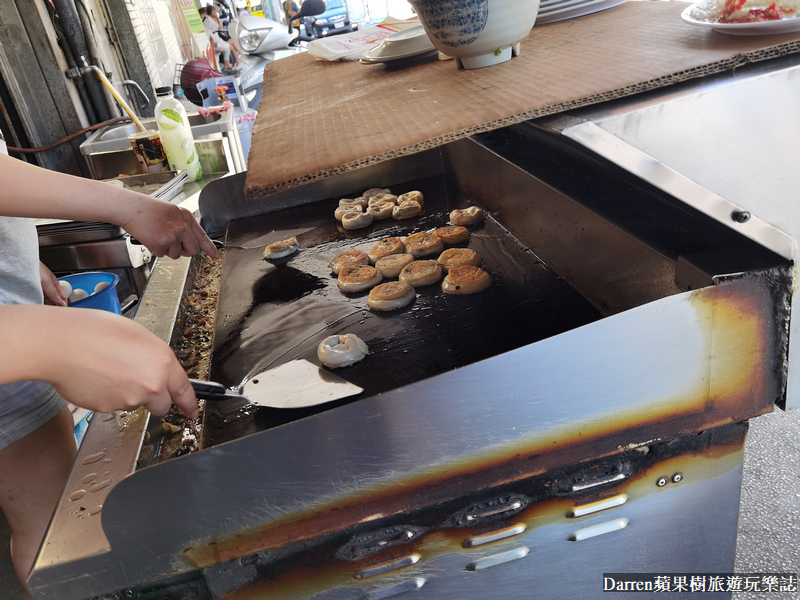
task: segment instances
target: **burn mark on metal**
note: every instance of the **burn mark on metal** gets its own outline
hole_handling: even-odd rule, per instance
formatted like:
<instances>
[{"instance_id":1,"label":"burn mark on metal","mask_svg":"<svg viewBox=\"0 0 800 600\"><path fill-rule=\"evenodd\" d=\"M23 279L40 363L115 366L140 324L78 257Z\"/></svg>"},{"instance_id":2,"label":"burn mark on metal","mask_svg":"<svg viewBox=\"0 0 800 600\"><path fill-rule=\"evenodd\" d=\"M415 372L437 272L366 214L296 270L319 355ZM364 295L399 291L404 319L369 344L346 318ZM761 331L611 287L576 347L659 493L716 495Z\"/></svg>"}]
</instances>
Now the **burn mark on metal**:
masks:
<instances>
[{"instance_id":1,"label":"burn mark on metal","mask_svg":"<svg viewBox=\"0 0 800 600\"><path fill-rule=\"evenodd\" d=\"M215 545L214 558L200 547L187 549L185 555L194 559L212 559L204 570L205 577L219 593L215 596L229 600L249 600L266 596L292 600L310 597L324 590L361 584L356 576L372 566L391 562L406 555L420 555L420 559L407 566L406 577L424 574L425 562L436 556L452 552L474 552L465 541L486 532L485 526L460 527L456 516L477 505L460 498L438 503L407 504L418 499L409 497L406 490L396 490L407 503L404 513L385 517L379 522L357 522L344 529L308 537L303 543L295 542L259 553L253 570L243 578L239 568L241 558L226 563L222 545L240 543L239 551L245 550L242 537ZM630 461L634 472L631 478L611 488L554 497L552 490L558 486L568 489L563 483L579 480L588 468L604 464L605 460L593 460L577 469L564 468L477 493L485 498L479 505L491 503L493 498L527 497L533 500L524 510L514 515L511 525L522 526L529 532L551 524L569 521L585 523L570 514L578 500L581 504L615 498L623 491L633 500L661 491L652 484L660 470L692 472L697 479L717 477L720 473L708 470L708 458L730 457L731 461L716 465L716 469L732 468L742 450L748 425L738 422L674 441L655 443L647 456L632 450L625 453L625 460ZM374 539L389 528L400 532L410 524L424 530L423 534L378 553L349 559L336 551L356 539ZM502 544L508 538L499 538L496 543ZM332 512L351 510L346 506ZM506 550L499 546L498 553Z\"/></svg>"},{"instance_id":2,"label":"burn mark on metal","mask_svg":"<svg viewBox=\"0 0 800 600\"><path fill-rule=\"evenodd\" d=\"M789 303L791 293L789 268L781 266L744 275L716 277L716 286L696 291L691 297L706 344L706 375L690 392L660 409L615 420L576 425L573 431L531 441L431 473L415 474L380 490L358 491L258 528L186 548L184 556L191 564L215 571L241 556L256 553L266 557L257 563L258 590L294 589L308 591L311 564L320 578L333 585L356 573L336 564L321 565L354 540L378 535L387 528L419 527L428 532L396 547L399 552L414 552L423 547L432 536L456 530L449 523L473 507L511 497L529 497L538 514L556 506L568 513L567 502L576 497L586 503L636 488L642 494L662 492L652 482L687 469L647 472L649 466L668 460L691 461L690 455L716 454L741 449L747 425L739 422L770 410L774 401L780 401L785 390ZM232 226L228 236L233 240L254 228L296 226L299 217L313 217L320 226L303 244L305 251L302 259L326 265L336 252L355 244L359 236L338 230L332 238L330 208L316 203ZM444 224L430 219L412 226L394 223L359 242L363 250L383 236L400 235ZM500 245L517 249L538 267L542 264L492 219L481 235L514 243ZM374 394L418 379L380 382L354 368L347 375L365 378L357 383ZM233 433L236 437L307 415L293 415L289 420L265 416L257 427L250 423ZM372 325L373 315L356 312L339 320L340 327ZM443 195L445 208L430 206L434 216L465 202L461 193L451 190L452 196ZM228 370L217 362L217 377L235 384L242 373ZM237 325L224 330L226 344L236 345ZM632 446L636 439L648 444L649 452L642 453ZM513 520L523 522L535 518L524 509ZM391 558L387 552L368 555L369 562ZM558 322L555 334L578 325ZM344 304L357 300L331 289ZM249 279L245 268L232 278ZM537 281L522 290L531 293L541 282ZM308 271L324 282L326 275L312 270ZM318 288L306 297L324 293L328 288ZM495 260L502 263L509 255L500 253ZM438 364L436 373L454 367ZM304 356L297 350L298 356L281 355L280 360ZM431 301L421 293L423 309ZM640 486L646 473L647 492ZM464 490L473 490L466 504ZM411 312L411 325L420 316ZM523 308L542 308L540 303ZM530 338L515 345L537 341ZM559 307L560 319L567 312ZM236 351L224 357L231 361ZM385 328L373 331L385 335ZM275 355L267 358L277 364Z\"/></svg>"},{"instance_id":3,"label":"burn mark on metal","mask_svg":"<svg viewBox=\"0 0 800 600\"><path fill-rule=\"evenodd\" d=\"M283 522L275 522L262 530L244 531L229 539L216 540L205 546L201 544L185 550L184 554L194 565L207 566L267 548L278 548L345 530L360 532L376 531L388 526L414 524L424 527L457 527L459 515L477 506L488 506L506 497L531 498L531 504L546 498L562 497L566 499L616 493L622 482L588 491L559 492L571 489L575 481L586 481L586 473L607 471L609 464L627 463L629 472L638 474L649 466L682 453L700 454L707 452L712 443L727 445L740 443L747 429L747 422L708 430L698 435L652 444L650 452L645 455L634 450L586 461L589 444L580 443L555 449L558 455L569 454L563 461L543 453L527 456L520 454L504 463L495 462L478 466L474 471L445 478L419 478L410 482L399 482L388 491L359 495L351 500L343 500L335 506L319 507L312 511L295 515ZM437 510L429 512L426 523L409 519L409 507L436 506ZM473 493L466 507L462 498L464 489L481 490ZM574 459L575 466L567 467L575 452L585 458ZM373 520L375 514L381 514L381 526Z\"/></svg>"},{"instance_id":4,"label":"burn mark on metal","mask_svg":"<svg viewBox=\"0 0 800 600\"><path fill-rule=\"evenodd\" d=\"M397 546L409 543L425 533L426 529L415 525L396 525L355 536L337 551L336 556L342 560L357 561Z\"/></svg>"},{"instance_id":5,"label":"burn mark on metal","mask_svg":"<svg viewBox=\"0 0 800 600\"><path fill-rule=\"evenodd\" d=\"M462 498L464 490L487 490L547 476L548 497L586 493L582 486L596 474L604 478L610 473L636 473L644 461L653 461L686 444L732 429L720 426L768 412L785 389L785 352L788 328L782 307L786 302L785 272L780 269L720 280L717 286L693 292L691 298L707 334L708 375L687 398L676 398L673 406L665 407L663 413L630 416L628 422L585 424L572 435L561 435L552 439L540 439L457 467L396 482L390 489L337 498L335 506L316 506L313 511L294 515L285 522L274 522L260 531L241 532L235 539L216 540L213 546L188 548L185 556L200 567L266 548L279 548L342 530L372 526L371 515L382 514L389 520L402 515L404 524L410 507L448 504ZM633 440L654 440L700 432L697 436L649 444L650 452L625 451ZM594 490L599 493L616 489L621 482L612 480ZM531 493L526 486L525 496L542 497L541 492ZM564 470L568 464L578 465L576 471ZM524 493L515 487L506 493ZM594 461L586 461L587 456L600 457ZM476 501L491 501L493 495Z\"/></svg>"},{"instance_id":6,"label":"burn mark on metal","mask_svg":"<svg viewBox=\"0 0 800 600\"><path fill-rule=\"evenodd\" d=\"M522 495L511 495L494 497L486 501L469 506L448 518L444 525L446 527L470 527L483 526L508 519L521 512L531 504L532 498Z\"/></svg>"}]
</instances>

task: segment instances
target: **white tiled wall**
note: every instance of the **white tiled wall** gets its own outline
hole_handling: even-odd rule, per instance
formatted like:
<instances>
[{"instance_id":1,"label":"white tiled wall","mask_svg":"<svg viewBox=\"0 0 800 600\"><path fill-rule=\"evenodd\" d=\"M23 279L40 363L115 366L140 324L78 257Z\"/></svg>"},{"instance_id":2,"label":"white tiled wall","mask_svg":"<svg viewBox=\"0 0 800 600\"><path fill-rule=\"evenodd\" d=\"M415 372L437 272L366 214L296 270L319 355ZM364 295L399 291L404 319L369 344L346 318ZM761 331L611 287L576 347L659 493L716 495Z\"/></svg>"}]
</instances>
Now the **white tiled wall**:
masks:
<instances>
[{"instance_id":1,"label":"white tiled wall","mask_svg":"<svg viewBox=\"0 0 800 600\"><path fill-rule=\"evenodd\" d=\"M184 63L187 59L181 49L181 38L178 28L177 17L174 13L171 2L167 0L134 0L128 2L128 8L134 30L141 49L146 68L155 87L172 85L175 65Z\"/></svg>"}]
</instances>

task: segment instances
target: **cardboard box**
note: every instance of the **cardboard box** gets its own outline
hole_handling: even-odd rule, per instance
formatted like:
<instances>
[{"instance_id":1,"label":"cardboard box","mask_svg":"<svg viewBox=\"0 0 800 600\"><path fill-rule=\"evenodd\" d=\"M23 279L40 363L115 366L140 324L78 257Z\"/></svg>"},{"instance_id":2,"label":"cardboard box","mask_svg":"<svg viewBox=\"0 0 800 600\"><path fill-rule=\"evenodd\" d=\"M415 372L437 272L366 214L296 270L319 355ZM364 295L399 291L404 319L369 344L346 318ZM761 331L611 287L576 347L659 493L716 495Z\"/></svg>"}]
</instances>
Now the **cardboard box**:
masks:
<instances>
[{"instance_id":1,"label":"cardboard box","mask_svg":"<svg viewBox=\"0 0 800 600\"><path fill-rule=\"evenodd\" d=\"M614 8L571 20L535 27L523 42L521 55L503 64L478 70L458 70L454 61L433 60L402 66L319 61L305 53L275 62L266 68L262 101L253 134L245 193L250 199L402 155L411 154L461 138L538 117L625 96L732 69L744 64L800 51L800 33L750 37L732 36L685 24L679 16L687 4L676 2L631 2Z\"/></svg>"}]
</instances>

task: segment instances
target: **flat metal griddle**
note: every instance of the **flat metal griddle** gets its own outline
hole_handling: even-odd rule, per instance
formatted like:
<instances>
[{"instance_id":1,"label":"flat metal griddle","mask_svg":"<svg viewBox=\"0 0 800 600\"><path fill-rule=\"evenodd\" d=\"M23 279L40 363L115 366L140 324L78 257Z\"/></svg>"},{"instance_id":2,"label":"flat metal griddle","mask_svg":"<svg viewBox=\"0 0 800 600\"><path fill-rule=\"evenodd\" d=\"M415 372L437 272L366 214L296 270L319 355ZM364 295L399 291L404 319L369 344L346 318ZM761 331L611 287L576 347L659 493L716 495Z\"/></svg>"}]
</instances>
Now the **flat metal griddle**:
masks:
<instances>
[{"instance_id":1,"label":"flat metal griddle","mask_svg":"<svg viewBox=\"0 0 800 600\"><path fill-rule=\"evenodd\" d=\"M467 196L441 176L393 187L394 194L417 189L426 196L423 216L405 221L384 220L362 230L347 231L333 217L338 197L230 223L226 242L245 245L275 241L299 233L300 253L271 263L263 259L261 250L228 250L225 259L212 360L211 379L236 388L251 375L301 357L318 364L315 348L329 334L355 333L369 345L371 354L358 364L335 372L365 390L362 397L378 394L530 344L599 319L602 314L489 215L483 224L470 227L473 235L466 245L479 253L494 282L487 291L467 296L445 295L437 285L418 288L416 301L402 310L376 314L366 306L367 293L345 294L339 290L328 265L337 254L354 247L366 251L376 242L389 236L402 237L448 224L450 210L481 203ZM290 410L259 408L235 401L207 407L206 447L293 421L359 399L355 398L306 409ZM350 197L360 195L361 190L354 190Z\"/></svg>"}]
</instances>

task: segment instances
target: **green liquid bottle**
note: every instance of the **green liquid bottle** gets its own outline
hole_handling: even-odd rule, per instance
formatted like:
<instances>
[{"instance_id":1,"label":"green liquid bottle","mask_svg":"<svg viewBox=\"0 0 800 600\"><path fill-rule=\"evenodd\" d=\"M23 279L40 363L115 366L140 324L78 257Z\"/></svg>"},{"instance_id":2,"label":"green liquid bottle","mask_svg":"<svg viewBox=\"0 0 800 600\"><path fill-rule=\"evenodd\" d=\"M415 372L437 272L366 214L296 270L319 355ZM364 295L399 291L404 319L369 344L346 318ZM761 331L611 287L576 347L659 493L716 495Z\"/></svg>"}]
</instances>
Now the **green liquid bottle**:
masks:
<instances>
[{"instance_id":1,"label":"green liquid bottle","mask_svg":"<svg viewBox=\"0 0 800 600\"><path fill-rule=\"evenodd\" d=\"M185 107L174 97L170 87L160 87L155 90L158 100L155 109L155 115L163 147L172 170L179 171L186 171L189 176L189 181L199 181L202 177L202 171L188 119Z\"/></svg>"}]
</instances>

